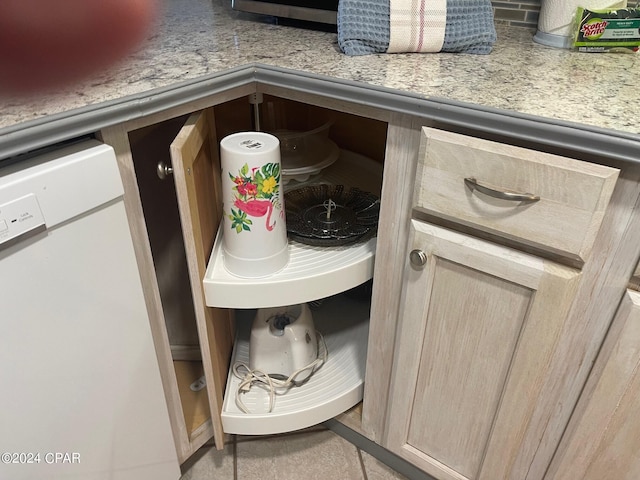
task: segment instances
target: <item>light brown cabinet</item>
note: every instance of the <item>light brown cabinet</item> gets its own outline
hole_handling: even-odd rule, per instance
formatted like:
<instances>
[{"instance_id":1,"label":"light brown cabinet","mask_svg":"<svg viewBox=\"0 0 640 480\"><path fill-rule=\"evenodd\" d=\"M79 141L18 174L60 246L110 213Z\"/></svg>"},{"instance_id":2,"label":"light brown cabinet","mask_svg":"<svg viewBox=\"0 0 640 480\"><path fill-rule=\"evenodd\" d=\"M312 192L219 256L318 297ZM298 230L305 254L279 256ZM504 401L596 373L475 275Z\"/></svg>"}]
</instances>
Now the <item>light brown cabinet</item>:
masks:
<instances>
[{"instance_id":1,"label":"light brown cabinet","mask_svg":"<svg viewBox=\"0 0 640 480\"><path fill-rule=\"evenodd\" d=\"M433 123L432 128L422 129L425 119L275 87L258 86L272 103L263 119L284 109L300 119L331 113L335 120L332 136L340 147L366 155L384 167L381 189L380 225L376 244L362 415L354 429L440 479L541 479L547 469L630 274L629 260L639 252L626 241L640 231L635 204L640 195L640 173L631 170L619 176L615 168L445 131L456 127ZM251 106L246 97L255 93L256 85L250 85L102 130L102 139L116 148L126 191L127 210L136 241L137 255L179 457L183 462L212 436L220 449L226 439L220 416L235 329L233 310L206 307L202 283L220 219L218 140L229 133L253 128ZM142 152L133 145L143 132L160 131L171 123L173 133L162 138L173 169L174 203L179 212L179 229L184 253L179 281L190 297L189 325L197 335L196 357L179 358L167 322L167 300L159 284L158 258L150 241L150 209L143 204L141 167L155 170L158 156ZM540 195L538 202L497 199L468 186L467 177L495 192ZM189 387L204 375L207 387L195 392ZM410 265L412 250L418 261L427 261L421 269Z\"/></svg>"},{"instance_id":2,"label":"light brown cabinet","mask_svg":"<svg viewBox=\"0 0 640 480\"><path fill-rule=\"evenodd\" d=\"M576 387L573 400L567 398L570 371L579 372L578 364L598 352L588 346L604 337L611 313L596 317L593 309L605 302L611 312L623 290L619 277L614 288L605 288L598 277L617 276L601 255L608 242L617 242L606 213L621 212L615 190L619 178L616 169L449 132L423 128L417 164L410 235L402 256L395 256L404 266L383 445L437 478L450 480L475 479L542 479L570 415L571 406L580 393ZM563 417L555 416L562 400L568 405ZM602 295L600 303L592 296ZM628 276L629 265L622 266Z\"/></svg>"},{"instance_id":3,"label":"light brown cabinet","mask_svg":"<svg viewBox=\"0 0 640 480\"><path fill-rule=\"evenodd\" d=\"M516 435L525 430L545 372L544 365L549 362L555 341L561 330L574 296L580 274L577 270L462 234L414 220L409 246L413 256L423 255L424 265L416 258L407 265L389 408L387 447L439 479L494 479L517 444Z\"/></svg>"},{"instance_id":4,"label":"light brown cabinet","mask_svg":"<svg viewBox=\"0 0 640 480\"><path fill-rule=\"evenodd\" d=\"M565 157L429 128L424 128L419 159L415 198L416 210L514 242L524 247L556 255L563 258L583 262L588 258L616 183L618 170Z\"/></svg>"},{"instance_id":5,"label":"light brown cabinet","mask_svg":"<svg viewBox=\"0 0 640 480\"><path fill-rule=\"evenodd\" d=\"M220 192L220 170L215 126L212 109L191 114L170 146L170 150L188 266L192 296L200 345L200 349L212 426L216 445L220 448L224 442L224 434L219 417L234 336L233 316L230 310L209 308L205 304L202 283L208 259L222 218Z\"/></svg>"},{"instance_id":6,"label":"light brown cabinet","mask_svg":"<svg viewBox=\"0 0 640 480\"><path fill-rule=\"evenodd\" d=\"M628 290L623 298L576 409L555 457L545 478L549 480L570 480L574 479L589 480L603 479L632 480L640 478L640 419L638 415L640 408L640 293Z\"/></svg>"}]
</instances>

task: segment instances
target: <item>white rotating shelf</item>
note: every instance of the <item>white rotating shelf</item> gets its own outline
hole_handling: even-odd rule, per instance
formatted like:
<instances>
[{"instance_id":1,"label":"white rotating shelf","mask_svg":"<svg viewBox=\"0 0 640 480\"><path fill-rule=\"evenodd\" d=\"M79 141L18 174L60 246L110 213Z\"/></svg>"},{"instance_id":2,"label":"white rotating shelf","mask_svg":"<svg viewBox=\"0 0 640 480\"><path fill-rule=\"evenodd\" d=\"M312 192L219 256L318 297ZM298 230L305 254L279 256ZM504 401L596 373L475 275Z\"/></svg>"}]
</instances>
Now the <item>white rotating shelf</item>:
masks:
<instances>
[{"instance_id":1,"label":"white rotating shelf","mask_svg":"<svg viewBox=\"0 0 640 480\"><path fill-rule=\"evenodd\" d=\"M206 304L211 307L232 308L264 308L302 303L326 297L354 287L372 278L376 239L374 238L364 243L349 247L313 247L289 240L290 259L286 267L278 273L263 278L255 279L240 278L229 273L224 267L221 235L219 231L203 282Z\"/></svg>"},{"instance_id":2,"label":"white rotating shelf","mask_svg":"<svg viewBox=\"0 0 640 480\"><path fill-rule=\"evenodd\" d=\"M366 359L370 302L354 299L342 294L324 300L320 307L312 311L315 328L323 334L327 345L328 355L326 363L301 386L293 387L285 393L276 395L275 405L272 412L268 412L269 396L266 391L256 386L242 396L242 400L251 413L244 413L235 405L236 393L240 380L230 371L227 382L221 418L225 434L262 435L288 432L319 424L347 410L362 400ZM249 364L249 336L254 310L237 311L237 333L232 360L232 366L237 360Z\"/></svg>"},{"instance_id":3,"label":"white rotating shelf","mask_svg":"<svg viewBox=\"0 0 640 480\"><path fill-rule=\"evenodd\" d=\"M327 297L354 287L372 278L376 243L376 238L350 246L336 247L318 247L305 245L295 241L289 241L290 260L286 267L276 274L257 279L240 278L229 273L224 266L222 242L222 229L217 235L204 278L203 283L206 304L211 307L228 308L262 308L296 304ZM368 191L378 194L382 176L382 166L367 157L343 150L338 160L318 177L297 185L307 185L315 182L322 183L342 184L359 187Z\"/></svg>"}]
</instances>

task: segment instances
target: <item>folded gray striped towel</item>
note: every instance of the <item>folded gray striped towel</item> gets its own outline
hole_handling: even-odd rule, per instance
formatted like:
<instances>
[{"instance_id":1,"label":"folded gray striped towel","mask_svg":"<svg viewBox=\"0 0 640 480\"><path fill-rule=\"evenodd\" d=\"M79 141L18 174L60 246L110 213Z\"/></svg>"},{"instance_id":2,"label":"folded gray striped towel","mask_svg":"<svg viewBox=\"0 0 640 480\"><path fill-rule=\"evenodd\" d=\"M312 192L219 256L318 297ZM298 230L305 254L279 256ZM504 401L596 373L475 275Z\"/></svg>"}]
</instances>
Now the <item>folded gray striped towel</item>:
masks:
<instances>
[{"instance_id":1,"label":"folded gray striped towel","mask_svg":"<svg viewBox=\"0 0 640 480\"><path fill-rule=\"evenodd\" d=\"M352 56L379 53L422 52L456 52L476 54L489 54L496 39L491 0L339 0L337 23L339 46L344 53Z\"/></svg>"}]
</instances>

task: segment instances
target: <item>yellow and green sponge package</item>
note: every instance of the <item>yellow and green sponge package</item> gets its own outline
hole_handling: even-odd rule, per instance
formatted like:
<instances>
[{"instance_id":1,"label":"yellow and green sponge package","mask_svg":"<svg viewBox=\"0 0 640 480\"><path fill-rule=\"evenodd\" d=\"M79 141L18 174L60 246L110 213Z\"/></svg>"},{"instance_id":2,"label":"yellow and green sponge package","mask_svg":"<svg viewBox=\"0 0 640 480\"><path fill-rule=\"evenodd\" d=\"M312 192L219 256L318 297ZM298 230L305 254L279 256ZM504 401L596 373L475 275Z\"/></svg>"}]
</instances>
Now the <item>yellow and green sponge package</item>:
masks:
<instances>
[{"instance_id":1,"label":"yellow and green sponge package","mask_svg":"<svg viewBox=\"0 0 640 480\"><path fill-rule=\"evenodd\" d=\"M580 51L585 52L637 52L640 46L640 8L623 8L612 10L589 10L581 7L577 9L575 34L573 46Z\"/></svg>"}]
</instances>

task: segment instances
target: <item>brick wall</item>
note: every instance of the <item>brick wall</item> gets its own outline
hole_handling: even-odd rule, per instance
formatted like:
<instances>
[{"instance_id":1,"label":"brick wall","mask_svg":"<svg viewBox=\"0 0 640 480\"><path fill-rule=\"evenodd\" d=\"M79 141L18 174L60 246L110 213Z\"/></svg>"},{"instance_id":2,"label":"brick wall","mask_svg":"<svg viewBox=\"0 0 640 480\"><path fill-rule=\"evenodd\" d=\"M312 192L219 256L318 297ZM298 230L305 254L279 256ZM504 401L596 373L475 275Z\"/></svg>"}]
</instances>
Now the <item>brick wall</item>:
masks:
<instances>
[{"instance_id":1,"label":"brick wall","mask_svg":"<svg viewBox=\"0 0 640 480\"><path fill-rule=\"evenodd\" d=\"M536 29L540 8L540 0L492 0L494 11L495 24L506 24L510 26L532 28Z\"/></svg>"}]
</instances>

